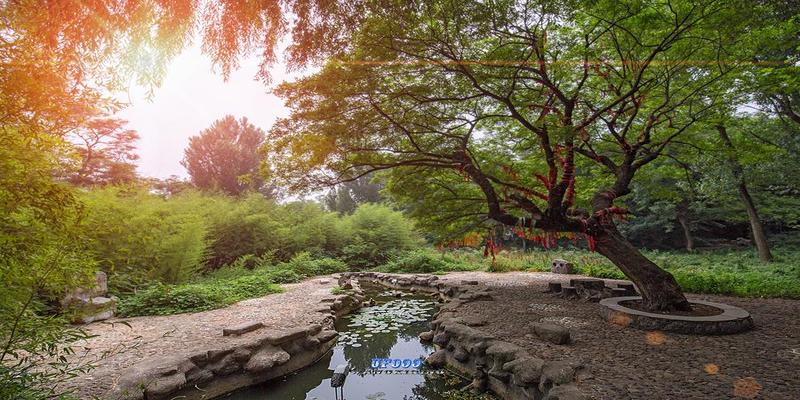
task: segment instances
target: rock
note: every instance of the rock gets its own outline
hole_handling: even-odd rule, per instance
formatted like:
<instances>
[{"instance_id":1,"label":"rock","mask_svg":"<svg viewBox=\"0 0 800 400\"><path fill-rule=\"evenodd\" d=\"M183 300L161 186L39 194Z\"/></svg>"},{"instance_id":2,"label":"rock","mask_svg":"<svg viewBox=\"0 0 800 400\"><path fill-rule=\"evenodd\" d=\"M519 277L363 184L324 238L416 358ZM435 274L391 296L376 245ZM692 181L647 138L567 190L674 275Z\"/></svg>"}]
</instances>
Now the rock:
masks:
<instances>
[{"instance_id":1,"label":"rock","mask_svg":"<svg viewBox=\"0 0 800 400\"><path fill-rule=\"evenodd\" d=\"M438 350L431 354L425 359L425 363L434 368L440 368L445 366L446 362L446 355L444 350Z\"/></svg>"},{"instance_id":2,"label":"rock","mask_svg":"<svg viewBox=\"0 0 800 400\"><path fill-rule=\"evenodd\" d=\"M574 266L570 263L565 260L561 259L554 259L551 263L551 272L558 274L574 274Z\"/></svg>"},{"instance_id":3,"label":"rock","mask_svg":"<svg viewBox=\"0 0 800 400\"><path fill-rule=\"evenodd\" d=\"M562 289L562 287L561 283L557 282L549 282L548 285L548 292L553 293L560 293Z\"/></svg>"},{"instance_id":4,"label":"rock","mask_svg":"<svg viewBox=\"0 0 800 400\"><path fill-rule=\"evenodd\" d=\"M270 344L274 345L278 345L287 342L300 338L306 335L306 327L298 327L290 329L281 331L273 331L269 333L266 337L266 341Z\"/></svg>"},{"instance_id":5,"label":"rock","mask_svg":"<svg viewBox=\"0 0 800 400\"><path fill-rule=\"evenodd\" d=\"M290 354L278 347L267 345L258 350L248 361L245 365L245 370L252 373L258 373L269 369L275 366L283 364L289 361L290 357Z\"/></svg>"},{"instance_id":6,"label":"rock","mask_svg":"<svg viewBox=\"0 0 800 400\"><path fill-rule=\"evenodd\" d=\"M542 373L539 384L539 390L544 393L549 391L552 387L572 382L575 375L575 369L571 363L566 361L557 361L553 362L545 363L542 369Z\"/></svg>"},{"instance_id":7,"label":"rock","mask_svg":"<svg viewBox=\"0 0 800 400\"><path fill-rule=\"evenodd\" d=\"M442 332L435 334L432 340L433 344L435 344L441 346L446 346L449 341L449 337L446 333Z\"/></svg>"},{"instance_id":8,"label":"rock","mask_svg":"<svg viewBox=\"0 0 800 400\"><path fill-rule=\"evenodd\" d=\"M544 364L544 360L538 358L525 356L508 362L503 365L503 370L511 372L513 377L513 383L518 386L528 386L536 384L539 382Z\"/></svg>"},{"instance_id":9,"label":"rock","mask_svg":"<svg viewBox=\"0 0 800 400\"><path fill-rule=\"evenodd\" d=\"M457 347L454 352L453 356L456 360L460 362L464 362L469 359L469 354L465 349L461 347Z\"/></svg>"},{"instance_id":10,"label":"rock","mask_svg":"<svg viewBox=\"0 0 800 400\"><path fill-rule=\"evenodd\" d=\"M580 392L578 388L573 384L565 384L554 387L550 390L544 398L544 400L585 400L589 399L589 397Z\"/></svg>"},{"instance_id":11,"label":"rock","mask_svg":"<svg viewBox=\"0 0 800 400\"><path fill-rule=\"evenodd\" d=\"M434 332L432 331L427 331L419 334L419 337L421 341L426 342L431 342L434 336Z\"/></svg>"},{"instance_id":12,"label":"rock","mask_svg":"<svg viewBox=\"0 0 800 400\"><path fill-rule=\"evenodd\" d=\"M253 331L264 327L264 323L251 321L245 323L223 329L223 336L239 335Z\"/></svg>"},{"instance_id":13,"label":"rock","mask_svg":"<svg viewBox=\"0 0 800 400\"><path fill-rule=\"evenodd\" d=\"M578 279L570 279L570 285L577 289L590 290L596 290L601 291L605 288L605 284L603 280L599 279L583 278Z\"/></svg>"},{"instance_id":14,"label":"rock","mask_svg":"<svg viewBox=\"0 0 800 400\"><path fill-rule=\"evenodd\" d=\"M471 327L484 326L487 322L485 318L475 315L468 315L470 316L466 316L462 317L464 324Z\"/></svg>"},{"instance_id":15,"label":"rock","mask_svg":"<svg viewBox=\"0 0 800 400\"><path fill-rule=\"evenodd\" d=\"M167 396L171 393L176 391L183 387L186 383L186 376L182 373L177 373L171 375L159 377L145 387L145 392L146 398L151 399L151 398L155 399L163 396Z\"/></svg>"},{"instance_id":16,"label":"rock","mask_svg":"<svg viewBox=\"0 0 800 400\"><path fill-rule=\"evenodd\" d=\"M461 284L464 285L477 285L480 283L476 280L462 280Z\"/></svg>"},{"instance_id":17,"label":"rock","mask_svg":"<svg viewBox=\"0 0 800 400\"><path fill-rule=\"evenodd\" d=\"M570 333L568 329L558 325L546 323L533 323L533 329L537 336L552 343L560 345L569 343L570 339Z\"/></svg>"},{"instance_id":18,"label":"rock","mask_svg":"<svg viewBox=\"0 0 800 400\"><path fill-rule=\"evenodd\" d=\"M338 336L338 332L334 330L323 330L315 337L322 343L324 343L329 341Z\"/></svg>"},{"instance_id":19,"label":"rock","mask_svg":"<svg viewBox=\"0 0 800 400\"><path fill-rule=\"evenodd\" d=\"M234 355L235 354L228 354L216 362L209 364L206 368L212 372L217 376L222 376L229 375L239 370L241 366Z\"/></svg>"},{"instance_id":20,"label":"rock","mask_svg":"<svg viewBox=\"0 0 800 400\"><path fill-rule=\"evenodd\" d=\"M114 296L110 298L99 296L89 298L86 300L76 297L71 298L70 303L65 306L67 313L73 313L72 322L85 324L111 318L116 310L117 300Z\"/></svg>"}]
</instances>

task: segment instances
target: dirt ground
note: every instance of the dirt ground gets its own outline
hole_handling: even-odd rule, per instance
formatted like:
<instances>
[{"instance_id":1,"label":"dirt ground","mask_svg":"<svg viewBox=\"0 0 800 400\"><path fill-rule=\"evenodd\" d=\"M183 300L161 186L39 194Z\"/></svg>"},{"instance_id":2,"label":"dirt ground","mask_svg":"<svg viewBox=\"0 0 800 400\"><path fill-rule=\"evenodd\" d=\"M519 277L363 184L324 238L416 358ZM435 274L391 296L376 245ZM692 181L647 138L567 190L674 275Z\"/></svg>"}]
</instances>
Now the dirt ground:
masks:
<instances>
[{"instance_id":1,"label":"dirt ground","mask_svg":"<svg viewBox=\"0 0 800 400\"><path fill-rule=\"evenodd\" d=\"M749 299L723 296L687 295L691 298L726 303L746 309L752 314L756 328L750 332L723 336L699 336L637 330L609 324L599 317L599 304L558 298L544 292L548 281L568 281L570 276L541 273L475 273L450 274L444 279L463 279L478 280L493 288L494 301L478 301L465 304L458 314L483 319L486 324L479 328L524 348L532 355L548 360L570 359L580 360L587 372L579 384L583 391L597 399L619 400L634 399L777 399L796 400L800 397L800 301L775 299ZM531 322L546 321L570 327L573 343L563 346L543 342L532 335Z\"/></svg>"}]
</instances>

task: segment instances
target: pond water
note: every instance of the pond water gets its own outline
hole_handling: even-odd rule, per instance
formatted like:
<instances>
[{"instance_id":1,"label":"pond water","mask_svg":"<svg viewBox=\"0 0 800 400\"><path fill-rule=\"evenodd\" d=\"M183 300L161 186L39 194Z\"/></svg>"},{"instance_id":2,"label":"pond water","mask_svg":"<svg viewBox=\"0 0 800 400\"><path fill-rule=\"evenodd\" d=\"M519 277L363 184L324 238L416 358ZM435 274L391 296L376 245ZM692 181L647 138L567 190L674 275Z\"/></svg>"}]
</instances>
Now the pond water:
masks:
<instances>
[{"instance_id":1,"label":"pond water","mask_svg":"<svg viewBox=\"0 0 800 400\"><path fill-rule=\"evenodd\" d=\"M340 335L334 348L316 363L292 375L260 385L244 389L223 397L227 400L325 400L337 398L330 383L333 370L340 365L348 365L350 370L343 389L345 400L447 400L447 391L453 391L467 384L464 380L446 371L431 371L422 366L417 368L425 357L433 351L432 347L419 341L418 334L429 329L428 324L435 310L436 304L428 298L416 296L409 293L383 290L366 293L377 302L374 306L364 308L337 321L336 328Z\"/></svg>"}]
</instances>

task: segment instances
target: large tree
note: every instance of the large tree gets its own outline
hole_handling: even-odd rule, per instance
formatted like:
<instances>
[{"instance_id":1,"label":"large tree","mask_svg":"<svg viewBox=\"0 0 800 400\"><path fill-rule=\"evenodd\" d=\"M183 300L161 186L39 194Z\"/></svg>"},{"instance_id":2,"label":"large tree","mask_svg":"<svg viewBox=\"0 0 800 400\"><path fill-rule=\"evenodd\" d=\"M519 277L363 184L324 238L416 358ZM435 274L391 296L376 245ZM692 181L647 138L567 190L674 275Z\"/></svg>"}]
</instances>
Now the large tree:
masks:
<instances>
[{"instance_id":1,"label":"large tree","mask_svg":"<svg viewBox=\"0 0 800 400\"><path fill-rule=\"evenodd\" d=\"M639 288L649 310L687 309L689 305L673 277L642 255L617 229L613 217L626 213L615 202L630 192L637 171L663 154L666 149L692 131L688 128L716 109L726 80L738 67L736 50L740 49L736 33L747 12L736 3L718 1L594 2L475 2L374 5L362 27L349 50L314 75L278 89L294 112L275 126L268 143L275 178L294 189L329 185L358 178L365 171L400 168L422 180L437 175L440 183L454 180L443 176L459 176L476 190L457 192L459 184L448 187L472 214L478 210L499 223L540 233L551 244L559 233L585 234L593 247L620 268ZM585 160L604 183L582 202L576 194L597 184L576 179L576 166Z\"/></svg>"},{"instance_id":2,"label":"large tree","mask_svg":"<svg viewBox=\"0 0 800 400\"><path fill-rule=\"evenodd\" d=\"M262 179L258 173L261 160L258 151L264 140L265 135L264 131L252 124L244 117L238 120L229 115L216 121L208 128L204 130L198 135L190 138L182 164L187 170L194 185L203 190L219 190L231 195L239 195L248 190L260 191L266 190Z\"/></svg>"}]
</instances>

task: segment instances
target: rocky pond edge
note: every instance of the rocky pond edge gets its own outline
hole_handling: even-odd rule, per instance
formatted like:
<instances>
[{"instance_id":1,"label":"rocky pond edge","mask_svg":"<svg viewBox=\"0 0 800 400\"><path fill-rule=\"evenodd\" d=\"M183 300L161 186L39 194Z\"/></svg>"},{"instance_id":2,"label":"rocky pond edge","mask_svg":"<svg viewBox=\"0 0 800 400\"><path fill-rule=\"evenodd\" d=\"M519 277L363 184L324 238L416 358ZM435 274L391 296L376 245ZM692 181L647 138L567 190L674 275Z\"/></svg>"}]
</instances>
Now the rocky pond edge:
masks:
<instances>
[{"instance_id":1,"label":"rocky pond edge","mask_svg":"<svg viewBox=\"0 0 800 400\"><path fill-rule=\"evenodd\" d=\"M394 289L428 293L444 302L431 321L431 331L422 333L419 339L434 343L436 351L427 358L425 362L434 367L448 366L463 375L473 377L469 387L476 392L489 390L504 400L580 400L589 399L579 389L575 382L584 371L579 363L568 361L547 361L530 354L519 346L498 339L474 326L481 324L459 316L459 307L465 303L475 301L492 301L491 289L477 281L464 280L459 283L440 281L435 275L406 275L369 272L342 273L338 283L345 287L353 282L369 282ZM566 344L569 340L569 331L565 328L540 323L535 328L537 336L557 344Z\"/></svg>"},{"instance_id":2,"label":"rocky pond edge","mask_svg":"<svg viewBox=\"0 0 800 400\"><path fill-rule=\"evenodd\" d=\"M458 315L459 306L470 301L492 301L491 289L474 281L451 282L441 281L434 275L411 275L368 272L347 272L338 275L339 286L347 289L345 293L324 300L316 311L324 314L323 323L282 330L264 329L262 324L255 322L229 327L220 332L221 336L236 340L220 340L219 345L173 356L167 355L141 361L125 369L107 398L114 400L213 399L233 391L291 374L316 362L335 345L338 334L334 329L334 321L362 307L366 298L360 284L368 282L389 288L430 294L443 303L431 321L431 331L421 334L421 340L433 341L436 351L425 361L434 366L447 366L472 379L470 388L477 391L490 390L502 399L539 400L570 400L587 399L574 382L583 370L579 364L567 361L547 361L533 356L514 344L502 341L473 326ZM536 329L538 337L557 343L565 343L564 334L555 327L541 326Z\"/></svg>"}]
</instances>

